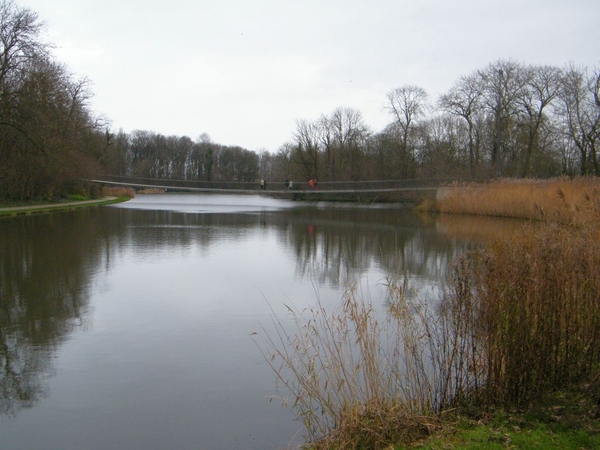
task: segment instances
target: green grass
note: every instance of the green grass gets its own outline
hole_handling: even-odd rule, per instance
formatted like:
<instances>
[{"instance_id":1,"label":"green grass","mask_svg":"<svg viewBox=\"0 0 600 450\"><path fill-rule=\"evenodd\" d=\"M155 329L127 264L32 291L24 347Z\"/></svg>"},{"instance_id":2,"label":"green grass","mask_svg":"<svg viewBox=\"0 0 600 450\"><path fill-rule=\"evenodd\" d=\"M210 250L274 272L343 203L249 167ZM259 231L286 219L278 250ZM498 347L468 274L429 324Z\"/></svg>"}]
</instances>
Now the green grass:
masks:
<instances>
[{"instance_id":1,"label":"green grass","mask_svg":"<svg viewBox=\"0 0 600 450\"><path fill-rule=\"evenodd\" d=\"M100 200L93 203L85 203L77 204L77 200L49 203L38 203L34 202L22 203L13 203L0 205L0 216L9 216L22 215L37 214L70 210L77 208L89 207L93 207L118 203L130 200L132 198L128 196L123 196L105 200ZM27 209L16 209L24 206L31 207Z\"/></svg>"},{"instance_id":2,"label":"green grass","mask_svg":"<svg viewBox=\"0 0 600 450\"><path fill-rule=\"evenodd\" d=\"M34 206L42 204L42 202L40 201L13 201L4 200L0 201L0 208L4 209L6 208L10 208L28 206ZM43 203L51 203L47 201Z\"/></svg>"},{"instance_id":3,"label":"green grass","mask_svg":"<svg viewBox=\"0 0 600 450\"><path fill-rule=\"evenodd\" d=\"M396 446L394 450L419 449L425 450L460 449L468 450L489 449L596 449L600 448L600 431L599 408L596 392L585 389L572 389L551 394L538 404L532 406L526 411L514 411L496 410L489 412L480 412L476 415L472 414L458 415L447 419L439 432L420 442Z\"/></svg>"},{"instance_id":4,"label":"green grass","mask_svg":"<svg viewBox=\"0 0 600 450\"><path fill-rule=\"evenodd\" d=\"M445 439L437 439L427 444L411 447L425 450L460 449L468 450L517 448L522 449L597 449L600 445L600 438L596 436L591 436L580 430L574 430L554 432L551 427L544 424L535 425L531 428L522 429L517 426L511 426L508 422L504 424L480 426L470 429L457 429L454 437ZM406 447L398 447L401 449Z\"/></svg>"}]
</instances>

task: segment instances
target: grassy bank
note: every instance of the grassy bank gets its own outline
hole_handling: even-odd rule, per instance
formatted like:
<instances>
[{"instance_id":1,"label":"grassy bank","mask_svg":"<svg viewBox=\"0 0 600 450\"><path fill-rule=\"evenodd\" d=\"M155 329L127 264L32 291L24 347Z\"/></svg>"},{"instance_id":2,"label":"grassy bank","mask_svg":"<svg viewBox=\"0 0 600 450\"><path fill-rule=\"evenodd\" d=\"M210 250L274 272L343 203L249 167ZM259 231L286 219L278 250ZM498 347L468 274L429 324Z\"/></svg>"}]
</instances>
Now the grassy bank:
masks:
<instances>
[{"instance_id":1,"label":"grassy bank","mask_svg":"<svg viewBox=\"0 0 600 450\"><path fill-rule=\"evenodd\" d=\"M36 214L61 211L93 206L99 206L123 202L135 197L135 191L130 188L104 188L99 197L91 198L79 195L74 195L68 198L63 198L52 200L43 200L24 202L8 202L0 203L0 216L10 216L28 214Z\"/></svg>"},{"instance_id":2,"label":"grassy bank","mask_svg":"<svg viewBox=\"0 0 600 450\"><path fill-rule=\"evenodd\" d=\"M291 404L306 427L309 446L313 448L554 448L597 448L600 444L599 410L600 390L600 193L598 179L562 179L546 181L499 181L483 185L452 187L432 205L437 211L535 219L536 227L525 224L520 232L494 239L485 249L464 254L454 263L443 299L406 299L405 288L390 280L387 320L378 320L371 306L350 288L339 311L329 312L319 307L305 311L293 311L297 330L290 334L276 322L277 333L264 341L265 357L277 375L282 387L292 394Z\"/></svg>"}]
</instances>

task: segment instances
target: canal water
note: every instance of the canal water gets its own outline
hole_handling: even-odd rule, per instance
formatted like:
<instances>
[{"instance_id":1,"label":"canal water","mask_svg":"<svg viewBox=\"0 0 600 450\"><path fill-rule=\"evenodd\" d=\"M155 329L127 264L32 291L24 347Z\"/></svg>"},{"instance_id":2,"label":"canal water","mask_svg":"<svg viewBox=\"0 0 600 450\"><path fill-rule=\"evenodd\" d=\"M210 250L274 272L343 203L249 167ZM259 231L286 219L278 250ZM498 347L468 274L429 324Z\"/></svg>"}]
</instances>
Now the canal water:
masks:
<instances>
[{"instance_id":1,"label":"canal water","mask_svg":"<svg viewBox=\"0 0 600 450\"><path fill-rule=\"evenodd\" d=\"M281 405L274 374L265 361L254 333L272 330L272 318L292 324L285 305L301 309L318 303L334 308L340 304L344 291L352 284L378 308L385 308L385 281L400 276L419 296L435 296L447 275L450 264L457 255L484 242L486 238L505 229L505 223L481 219L422 216L401 205L364 205L292 202L255 196L163 194L141 195L126 203L74 211L0 219L0 448L13 450L222 449L289 449L302 442L303 428L291 410Z\"/></svg>"}]
</instances>

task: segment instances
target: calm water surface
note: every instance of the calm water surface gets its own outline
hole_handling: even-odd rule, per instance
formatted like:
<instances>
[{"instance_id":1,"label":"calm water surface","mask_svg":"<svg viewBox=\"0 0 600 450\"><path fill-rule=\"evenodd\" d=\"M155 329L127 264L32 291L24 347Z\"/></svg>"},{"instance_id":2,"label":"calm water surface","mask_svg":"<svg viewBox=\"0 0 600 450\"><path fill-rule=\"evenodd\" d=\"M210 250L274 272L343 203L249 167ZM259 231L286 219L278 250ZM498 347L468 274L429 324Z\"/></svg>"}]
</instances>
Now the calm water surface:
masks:
<instances>
[{"instance_id":1,"label":"calm water surface","mask_svg":"<svg viewBox=\"0 0 600 450\"><path fill-rule=\"evenodd\" d=\"M123 204L77 211L0 219L0 449L55 450L161 449L280 449L301 442L302 426L274 397L276 380L251 336L263 326L269 329L273 312L286 324L285 303L301 308L321 302L331 308L338 305L347 286L352 282L379 307L385 308L385 276L403 274L420 295L435 295L454 257L505 226L496 222L424 218L398 205L370 206L301 203L250 196L190 195L143 195Z\"/></svg>"}]
</instances>

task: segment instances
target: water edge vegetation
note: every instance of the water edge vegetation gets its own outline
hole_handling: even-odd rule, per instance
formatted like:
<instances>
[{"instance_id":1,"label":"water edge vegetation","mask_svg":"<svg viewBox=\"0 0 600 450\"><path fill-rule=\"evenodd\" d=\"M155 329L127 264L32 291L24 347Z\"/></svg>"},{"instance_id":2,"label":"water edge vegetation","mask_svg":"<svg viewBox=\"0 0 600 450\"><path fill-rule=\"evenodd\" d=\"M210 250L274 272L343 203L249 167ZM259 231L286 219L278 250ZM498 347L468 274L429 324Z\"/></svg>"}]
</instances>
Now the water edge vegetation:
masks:
<instances>
[{"instance_id":1,"label":"water edge vegetation","mask_svg":"<svg viewBox=\"0 0 600 450\"><path fill-rule=\"evenodd\" d=\"M135 190L131 188L118 188L104 187L101 194L92 198L76 194L69 197L53 201L4 202L0 203L0 216L10 216L26 214L35 214L61 211L90 206L100 206L123 202L135 197Z\"/></svg>"},{"instance_id":2,"label":"water edge vegetation","mask_svg":"<svg viewBox=\"0 0 600 450\"><path fill-rule=\"evenodd\" d=\"M259 343L284 392L291 394L290 405L305 425L307 448L507 448L597 448L600 444L600 249L600 180L596 178L563 178L550 180L498 180L483 184L455 186L425 208L435 212L481 214L530 219L517 234L494 239L483 249L463 254L454 262L443 297L436 302L407 296L406 287L391 277L388 284L388 313L385 321L379 321L372 306L350 285L339 310L330 313L320 306L301 311L290 308L297 328L289 333L275 317L276 334L263 333Z\"/></svg>"}]
</instances>

